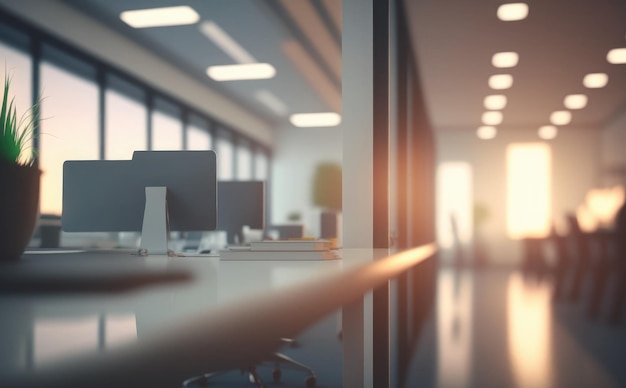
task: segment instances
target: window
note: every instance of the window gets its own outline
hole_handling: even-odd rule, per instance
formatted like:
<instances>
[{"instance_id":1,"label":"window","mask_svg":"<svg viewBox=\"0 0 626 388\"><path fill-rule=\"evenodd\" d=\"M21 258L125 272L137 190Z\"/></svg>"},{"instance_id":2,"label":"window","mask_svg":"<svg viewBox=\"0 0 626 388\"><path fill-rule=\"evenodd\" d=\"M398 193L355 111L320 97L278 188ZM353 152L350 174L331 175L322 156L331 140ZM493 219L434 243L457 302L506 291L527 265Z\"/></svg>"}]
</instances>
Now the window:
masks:
<instances>
[{"instance_id":1,"label":"window","mask_svg":"<svg viewBox=\"0 0 626 388\"><path fill-rule=\"evenodd\" d=\"M187 150L210 150L212 147L212 140L211 135L208 128L208 123L201 119L191 115L187 129Z\"/></svg>"},{"instance_id":2,"label":"window","mask_svg":"<svg viewBox=\"0 0 626 388\"><path fill-rule=\"evenodd\" d=\"M41 66L41 77L43 101L41 105L40 148L40 167L43 171L41 183L41 213L47 213L60 214L62 205L62 177L63 161L68 160L88 160L99 159L98 100L98 89L95 83L84 78L79 77L48 62L43 62Z\"/></svg>"},{"instance_id":3,"label":"window","mask_svg":"<svg viewBox=\"0 0 626 388\"><path fill-rule=\"evenodd\" d=\"M267 180L268 176L268 158L265 153L261 151L257 151L255 155L255 179L260 180Z\"/></svg>"},{"instance_id":4,"label":"window","mask_svg":"<svg viewBox=\"0 0 626 388\"><path fill-rule=\"evenodd\" d=\"M32 105L32 84L31 80L32 66L32 60L23 52L10 46L0 43L0 58L4 59L4 64L6 75L11 79L11 93L9 96L9 101L13 100L18 119L29 113L28 110ZM30 147L26 150L28 154L21 157L30 157L32 149ZM32 140L29 144L32 144Z\"/></svg>"},{"instance_id":5,"label":"window","mask_svg":"<svg viewBox=\"0 0 626 388\"><path fill-rule=\"evenodd\" d=\"M549 145L544 143L515 143L507 146L507 230L509 237L516 239L527 237L542 237L547 236L550 230L551 162L551 150Z\"/></svg>"},{"instance_id":6,"label":"window","mask_svg":"<svg viewBox=\"0 0 626 388\"><path fill-rule=\"evenodd\" d=\"M135 150L147 150L147 110L144 104L115 90L107 89L105 96L105 106L106 110L105 123L105 159L126 160L132 159L132 155Z\"/></svg>"},{"instance_id":7,"label":"window","mask_svg":"<svg viewBox=\"0 0 626 388\"><path fill-rule=\"evenodd\" d=\"M62 176L63 162L67 160L130 159L134 151L150 149L157 150L215 150L218 155L218 178L223 180L242 179L267 179L269 175L269 156L258 150L259 144L251 140L235 148L235 129L226 127L214 128L210 117L198 112L189 114L185 129L182 122L182 112L190 112L194 109L176 99L151 88L149 84L92 56L80 48L61 45L44 31L16 20L9 25L0 22L0 55L5 62L5 69L12 78L12 92L19 117L33 104L33 74L38 73L40 78L41 99L38 158L42 170L40 208L42 213L60 214L62 210ZM38 70L33 68L32 47L40 49L41 59ZM105 78L104 94L97 81L97 75ZM154 103L148 111L148 96ZM99 126L103 114L104 129ZM104 106L104 112L100 112L100 106Z\"/></svg>"},{"instance_id":8,"label":"window","mask_svg":"<svg viewBox=\"0 0 626 388\"><path fill-rule=\"evenodd\" d=\"M182 122L176 117L180 117L180 111L174 106L163 101L157 101L156 108L152 114L152 150L182 150Z\"/></svg>"},{"instance_id":9,"label":"window","mask_svg":"<svg viewBox=\"0 0 626 388\"><path fill-rule=\"evenodd\" d=\"M233 145L230 139L223 136L219 136L216 142L216 147L218 166L218 180L232 180L234 176L233 155Z\"/></svg>"},{"instance_id":10,"label":"window","mask_svg":"<svg viewBox=\"0 0 626 388\"><path fill-rule=\"evenodd\" d=\"M252 180L252 155L248 143L242 142L240 141L237 147L237 180Z\"/></svg>"}]
</instances>

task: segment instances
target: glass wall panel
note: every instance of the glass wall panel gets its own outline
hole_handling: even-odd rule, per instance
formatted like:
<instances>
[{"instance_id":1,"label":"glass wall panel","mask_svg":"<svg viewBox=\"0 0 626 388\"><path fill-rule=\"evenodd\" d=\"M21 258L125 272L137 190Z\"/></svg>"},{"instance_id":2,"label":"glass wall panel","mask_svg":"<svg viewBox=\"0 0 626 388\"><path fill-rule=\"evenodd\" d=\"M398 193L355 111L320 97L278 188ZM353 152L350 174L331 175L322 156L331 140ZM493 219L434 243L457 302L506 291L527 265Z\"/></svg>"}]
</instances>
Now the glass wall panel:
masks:
<instances>
[{"instance_id":1,"label":"glass wall panel","mask_svg":"<svg viewBox=\"0 0 626 388\"><path fill-rule=\"evenodd\" d=\"M237 180L248 180L252 179L252 156L249 144L240 142L237 146Z\"/></svg>"},{"instance_id":2,"label":"glass wall panel","mask_svg":"<svg viewBox=\"0 0 626 388\"><path fill-rule=\"evenodd\" d=\"M135 150L147 150L147 110L145 105L115 90L107 89L105 97L105 159L124 160L132 159L132 155Z\"/></svg>"},{"instance_id":3,"label":"glass wall panel","mask_svg":"<svg viewBox=\"0 0 626 388\"><path fill-rule=\"evenodd\" d=\"M94 82L77 76L47 62L43 62L41 66L41 79L43 100L41 106L40 166L43 171L41 183L41 199L40 204L42 213L49 213L60 214L62 203L62 169L64 160L74 160L99 159L98 100L98 88Z\"/></svg>"},{"instance_id":4,"label":"glass wall panel","mask_svg":"<svg viewBox=\"0 0 626 388\"><path fill-rule=\"evenodd\" d=\"M218 164L218 180L232 180L234 176L233 156L234 148L231 140L221 136L217 138L216 144L216 148Z\"/></svg>"},{"instance_id":5,"label":"glass wall panel","mask_svg":"<svg viewBox=\"0 0 626 388\"><path fill-rule=\"evenodd\" d=\"M32 84L31 80L32 68L32 62L30 58L26 53L8 45L0 43L0 56L4 61L4 71L3 76L7 76L11 80L10 87L9 101L13 101L18 120L31 113L29 108L32 104ZM26 152L20 156L22 161L28 158L32 155L32 141L29 139Z\"/></svg>"}]
</instances>

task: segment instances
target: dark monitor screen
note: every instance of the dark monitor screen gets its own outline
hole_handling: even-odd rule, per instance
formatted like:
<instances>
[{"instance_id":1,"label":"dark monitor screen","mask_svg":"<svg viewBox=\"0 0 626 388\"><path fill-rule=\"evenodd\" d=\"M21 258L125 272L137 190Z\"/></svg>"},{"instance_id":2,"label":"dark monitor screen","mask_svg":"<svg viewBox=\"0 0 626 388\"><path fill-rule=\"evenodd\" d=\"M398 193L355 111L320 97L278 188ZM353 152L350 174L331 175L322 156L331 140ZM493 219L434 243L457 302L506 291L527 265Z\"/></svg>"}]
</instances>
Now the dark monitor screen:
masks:
<instances>
[{"instance_id":1,"label":"dark monitor screen","mask_svg":"<svg viewBox=\"0 0 626 388\"><path fill-rule=\"evenodd\" d=\"M167 187L167 206L170 229L174 231L192 231L215 230L217 221L216 154L212 151L135 151L132 160L65 161L63 171L63 194L62 227L65 232L104 232L141 231L146 200L145 187Z\"/></svg>"},{"instance_id":2,"label":"dark monitor screen","mask_svg":"<svg viewBox=\"0 0 626 388\"><path fill-rule=\"evenodd\" d=\"M263 229L265 224L265 185L264 181L218 181L218 214L217 229L227 231L228 244L243 243L242 227L248 226L252 229ZM237 235L238 241L235 240Z\"/></svg>"}]
</instances>

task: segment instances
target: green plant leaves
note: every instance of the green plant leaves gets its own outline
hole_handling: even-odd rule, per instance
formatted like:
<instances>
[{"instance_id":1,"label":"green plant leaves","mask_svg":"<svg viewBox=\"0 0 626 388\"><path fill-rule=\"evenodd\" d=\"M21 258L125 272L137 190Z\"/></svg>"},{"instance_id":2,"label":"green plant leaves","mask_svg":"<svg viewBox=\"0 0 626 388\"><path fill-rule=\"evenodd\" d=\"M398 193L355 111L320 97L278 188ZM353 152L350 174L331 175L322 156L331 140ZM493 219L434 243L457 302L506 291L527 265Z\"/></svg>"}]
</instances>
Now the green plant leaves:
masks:
<instances>
[{"instance_id":1,"label":"green plant leaves","mask_svg":"<svg viewBox=\"0 0 626 388\"><path fill-rule=\"evenodd\" d=\"M0 160L11 163L20 164L31 165L34 161L32 156L24 156L23 153L28 146L34 135L34 130L36 121L38 114L38 104L36 104L27 111L22 117L18 119L16 106L13 97L9 101L11 78L5 74L2 105L0 107Z\"/></svg>"}]
</instances>

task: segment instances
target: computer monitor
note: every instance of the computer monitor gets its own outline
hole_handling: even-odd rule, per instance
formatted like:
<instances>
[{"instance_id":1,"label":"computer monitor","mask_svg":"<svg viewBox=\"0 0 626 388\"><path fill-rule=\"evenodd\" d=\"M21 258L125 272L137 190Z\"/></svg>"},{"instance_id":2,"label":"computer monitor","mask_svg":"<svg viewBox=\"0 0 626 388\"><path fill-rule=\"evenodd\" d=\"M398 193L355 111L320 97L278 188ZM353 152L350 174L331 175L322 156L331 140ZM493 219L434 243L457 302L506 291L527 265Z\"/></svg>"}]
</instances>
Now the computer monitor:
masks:
<instances>
[{"instance_id":1,"label":"computer monitor","mask_svg":"<svg viewBox=\"0 0 626 388\"><path fill-rule=\"evenodd\" d=\"M265 225L265 181L218 181L218 214L217 229L222 230L227 232L227 240L229 245L237 244L242 244L244 240L242 231L244 226L248 226L252 229L263 229Z\"/></svg>"},{"instance_id":2,"label":"computer monitor","mask_svg":"<svg viewBox=\"0 0 626 388\"><path fill-rule=\"evenodd\" d=\"M62 229L67 232L107 232L142 231L144 224L144 212L146 208L147 188L160 187L166 188L166 208L155 210L163 213L171 231L196 231L215 230L217 223L217 199L216 154L212 151L136 151L130 160L65 161L63 171L63 194Z\"/></svg>"}]
</instances>

